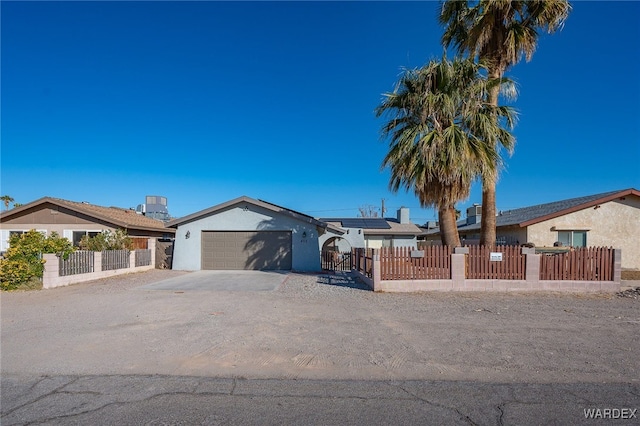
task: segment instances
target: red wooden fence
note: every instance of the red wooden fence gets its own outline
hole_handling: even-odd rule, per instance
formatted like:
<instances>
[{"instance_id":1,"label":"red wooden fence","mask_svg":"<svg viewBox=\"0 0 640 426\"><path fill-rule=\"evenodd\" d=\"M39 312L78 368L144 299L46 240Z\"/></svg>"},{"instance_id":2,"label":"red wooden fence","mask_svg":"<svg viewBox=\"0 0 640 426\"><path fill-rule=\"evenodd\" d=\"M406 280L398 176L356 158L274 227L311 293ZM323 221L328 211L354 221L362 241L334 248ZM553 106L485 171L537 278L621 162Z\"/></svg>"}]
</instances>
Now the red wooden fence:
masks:
<instances>
[{"instance_id":1,"label":"red wooden fence","mask_svg":"<svg viewBox=\"0 0 640 426\"><path fill-rule=\"evenodd\" d=\"M372 277L372 273L373 259L374 249L356 248L352 248L352 256L351 260L352 264L352 268L362 273L366 276L370 278Z\"/></svg>"},{"instance_id":2,"label":"red wooden fence","mask_svg":"<svg viewBox=\"0 0 640 426\"><path fill-rule=\"evenodd\" d=\"M421 280L434 279L451 279L451 249L447 246L432 246L430 247L425 247L421 250L406 247L394 248L382 248L380 251L381 280L406 280L417 279Z\"/></svg>"},{"instance_id":3,"label":"red wooden fence","mask_svg":"<svg viewBox=\"0 0 640 426\"><path fill-rule=\"evenodd\" d=\"M492 248L484 246L468 246L469 252L467 259L467 271L466 278L471 279L492 279L521 280L525 280L525 255L521 254L522 249L518 246L500 246ZM491 253L502 253L502 261L491 260Z\"/></svg>"},{"instance_id":4,"label":"red wooden fence","mask_svg":"<svg viewBox=\"0 0 640 426\"><path fill-rule=\"evenodd\" d=\"M565 253L541 255L540 276L540 280L567 280L590 281L612 281L614 278L614 249L605 247L590 247L586 248L577 248Z\"/></svg>"}]
</instances>

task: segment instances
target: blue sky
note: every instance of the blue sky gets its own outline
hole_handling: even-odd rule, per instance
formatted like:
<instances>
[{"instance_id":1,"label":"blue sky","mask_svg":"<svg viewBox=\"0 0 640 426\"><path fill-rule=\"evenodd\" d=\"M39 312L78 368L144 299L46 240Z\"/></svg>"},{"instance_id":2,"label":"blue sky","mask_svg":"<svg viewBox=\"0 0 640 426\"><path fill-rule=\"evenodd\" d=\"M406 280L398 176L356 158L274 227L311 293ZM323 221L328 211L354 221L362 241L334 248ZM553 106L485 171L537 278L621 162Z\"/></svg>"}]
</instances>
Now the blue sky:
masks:
<instances>
[{"instance_id":1,"label":"blue sky","mask_svg":"<svg viewBox=\"0 0 640 426\"><path fill-rule=\"evenodd\" d=\"M388 192L389 173L379 168L388 146L378 135L383 121L373 114L384 92L391 91L403 67L418 67L442 55L437 2L1 2L1 192L24 204L46 195L107 206L134 207L148 195L166 195L171 215L183 216L245 194L320 217L357 215L359 206L378 205L383 197L391 215L402 205L410 207L412 220L418 224L436 218L433 209L420 209L414 194ZM631 187L640 188L640 2L573 2L573 11L561 32L542 36L532 62L516 65L509 74L518 83L520 94L513 106L519 110L516 152L508 159L497 188L497 208L503 210ZM480 185L475 184L470 198L457 207L462 210L480 199Z\"/></svg>"}]
</instances>

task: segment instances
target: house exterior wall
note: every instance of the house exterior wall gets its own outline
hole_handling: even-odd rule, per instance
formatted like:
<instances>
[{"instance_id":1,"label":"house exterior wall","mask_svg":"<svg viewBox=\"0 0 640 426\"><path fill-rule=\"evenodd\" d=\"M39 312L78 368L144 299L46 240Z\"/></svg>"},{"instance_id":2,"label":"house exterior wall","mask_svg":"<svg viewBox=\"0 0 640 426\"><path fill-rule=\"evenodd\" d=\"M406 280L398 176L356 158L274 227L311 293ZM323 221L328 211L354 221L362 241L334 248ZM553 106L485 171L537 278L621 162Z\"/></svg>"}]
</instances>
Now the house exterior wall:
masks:
<instances>
[{"instance_id":1,"label":"house exterior wall","mask_svg":"<svg viewBox=\"0 0 640 426\"><path fill-rule=\"evenodd\" d=\"M341 228L347 231L345 234L339 236L330 232L326 232L320 236L318 240L319 244L319 249L322 250L323 246L329 239L334 238L338 239L337 244L339 251L348 251L352 248L364 248L365 244L364 235L361 229L355 228Z\"/></svg>"},{"instance_id":2,"label":"house exterior wall","mask_svg":"<svg viewBox=\"0 0 640 426\"><path fill-rule=\"evenodd\" d=\"M49 236L54 232L61 236L72 240L73 231L100 232L107 230L114 231L118 228L107 222L95 220L73 211L62 207L54 206L29 209L19 216L8 219L0 223L0 251L6 251L8 248L8 240L11 231L21 231L25 232L34 229L41 231L46 231L46 235ZM161 230L155 231L137 230L133 229L126 232L131 236L162 237L166 234L170 234L169 230L165 231Z\"/></svg>"},{"instance_id":3,"label":"house exterior wall","mask_svg":"<svg viewBox=\"0 0 640 426\"><path fill-rule=\"evenodd\" d=\"M13 217L0 223L0 251L6 251L8 248L8 240L11 231L21 231L25 232L34 229L41 231L46 231L46 235L49 236L54 232L63 237L70 239L73 231L101 232L103 230L114 230L114 228L105 223L96 223L81 215L75 214L71 211L55 206L36 209L30 209L17 217Z\"/></svg>"},{"instance_id":4,"label":"house exterior wall","mask_svg":"<svg viewBox=\"0 0 640 426\"><path fill-rule=\"evenodd\" d=\"M382 248L385 244L390 244L391 247L410 247L414 248L417 247L417 236L389 236L369 235L365 235L365 247L371 249L377 249ZM390 240L390 243L386 242Z\"/></svg>"},{"instance_id":5,"label":"house exterior wall","mask_svg":"<svg viewBox=\"0 0 640 426\"><path fill-rule=\"evenodd\" d=\"M624 200L616 200L601 204L599 208L591 207L559 217L531 225L527 229L528 238L538 246L552 246L558 239L558 231L579 230L587 230L587 246L609 246L622 249L622 269L640 269L640 197L627 196Z\"/></svg>"},{"instance_id":6,"label":"house exterior wall","mask_svg":"<svg viewBox=\"0 0 640 426\"><path fill-rule=\"evenodd\" d=\"M321 271L318 235L318 230L315 226L252 204L241 203L196 220L178 225L175 237L175 241L173 261L173 269L180 270L201 270L202 231L292 231L292 269L302 271ZM190 238L185 238L188 231ZM301 237L306 231L306 238Z\"/></svg>"}]
</instances>

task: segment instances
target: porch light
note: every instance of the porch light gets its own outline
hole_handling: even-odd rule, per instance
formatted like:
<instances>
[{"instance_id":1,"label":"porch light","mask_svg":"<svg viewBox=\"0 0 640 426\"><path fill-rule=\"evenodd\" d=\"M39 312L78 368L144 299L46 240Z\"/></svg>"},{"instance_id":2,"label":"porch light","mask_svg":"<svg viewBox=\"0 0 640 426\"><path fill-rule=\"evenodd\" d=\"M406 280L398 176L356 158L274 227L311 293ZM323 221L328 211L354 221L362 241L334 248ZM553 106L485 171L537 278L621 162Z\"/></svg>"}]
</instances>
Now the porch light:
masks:
<instances>
[{"instance_id":1,"label":"porch light","mask_svg":"<svg viewBox=\"0 0 640 426\"><path fill-rule=\"evenodd\" d=\"M303 239L307 238L307 234L305 230L302 235L302 237Z\"/></svg>"},{"instance_id":2,"label":"porch light","mask_svg":"<svg viewBox=\"0 0 640 426\"><path fill-rule=\"evenodd\" d=\"M187 231L185 235L185 239L189 239L190 237L190 231Z\"/></svg>"}]
</instances>

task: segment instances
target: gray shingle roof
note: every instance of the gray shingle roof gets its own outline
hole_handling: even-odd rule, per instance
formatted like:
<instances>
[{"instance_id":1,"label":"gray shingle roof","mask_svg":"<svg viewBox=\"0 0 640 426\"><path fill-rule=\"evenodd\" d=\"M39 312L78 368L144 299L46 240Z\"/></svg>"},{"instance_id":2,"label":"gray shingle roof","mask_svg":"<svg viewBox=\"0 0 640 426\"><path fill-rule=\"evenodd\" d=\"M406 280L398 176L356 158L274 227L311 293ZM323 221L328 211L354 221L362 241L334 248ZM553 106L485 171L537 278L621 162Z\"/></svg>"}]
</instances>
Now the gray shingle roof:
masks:
<instances>
[{"instance_id":1,"label":"gray shingle roof","mask_svg":"<svg viewBox=\"0 0 640 426\"><path fill-rule=\"evenodd\" d=\"M613 198L634 192L637 194L637 191L633 189L627 189L597 194L542 204L511 210L501 211L496 218L496 227L516 225L525 226L532 223L543 220L551 216L556 216L567 213L575 209L585 208L594 203L608 201ZM458 230L467 230L480 229L480 223L460 226Z\"/></svg>"},{"instance_id":2,"label":"gray shingle roof","mask_svg":"<svg viewBox=\"0 0 640 426\"><path fill-rule=\"evenodd\" d=\"M559 216L628 195L640 196L640 191L632 188L621 190L613 191L537 205L516 209L498 212L500 213L496 218L496 227L513 226L520 226L522 227ZM458 226L458 231L468 231L479 230L481 226L480 222L475 224ZM427 230L423 230L423 235L438 235L440 231L438 227Z\"/></svg>"}]
</instances>

